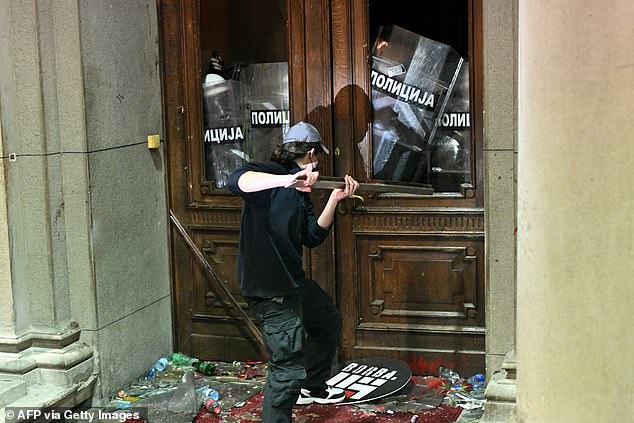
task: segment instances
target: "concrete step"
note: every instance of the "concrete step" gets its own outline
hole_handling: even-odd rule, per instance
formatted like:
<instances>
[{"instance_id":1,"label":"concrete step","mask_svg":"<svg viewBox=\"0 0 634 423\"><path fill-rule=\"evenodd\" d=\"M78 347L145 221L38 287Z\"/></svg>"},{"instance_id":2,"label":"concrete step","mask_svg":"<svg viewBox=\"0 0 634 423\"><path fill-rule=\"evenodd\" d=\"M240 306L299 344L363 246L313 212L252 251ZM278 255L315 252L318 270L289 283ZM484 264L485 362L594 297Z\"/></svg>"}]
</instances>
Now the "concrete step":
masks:
<instances>
[{"instance_id":1,"label":"concrete step","mask_svg":"<svg viewBox=\"0 0 634 423\"><path fill-rule=\"evenodd\" d=\"M502 423L515 422L516 392L516 364L514 351L510 351L506 356L501 367L504 371L500 373L490 381L485 392L486 403L484 412L479 422L482 423Z\"/></svg>"},{"instance_id":2,"label":"concrete step","mask_svg":"<svg viewBox=\"0 0 634 423\"><path fill-rule=\"evenodd\" d=\"M20 391L13 391L14 396L17 395L12 401L8 402L2 402L0 409L0 423L5 423L6 415L5 407L15 408L36 409L44 409L58 407L73 407L85 401L91 397L96 377L94 375L87 380L69 387L62 387L46 384L42 384L27 386L25 382L21 382L23 386L20 387ZM10 421L24 421L14 419ZM4 395L1 399L4 401Z\"/></svg>"},{"instance_id":3,"label":"concrete step","mask_svg":"<svg viewBox=\"0 0 634 423\"><path fill-rule=\"evenodd\" d=\"M515 351L513 350L506 355L501 367L506 371L506 379L516 379L516 373L517 369L515 355Z\"/></svg>"},{"instance_id":4,"label":"concrete step","mask_svg":"<svg viewBox=\"0 0 634 423\"><path fill-rule=\"evenodd\" d=\"M27 383L21 380L9 379L0 377L0 408L1 408L23 397L27 394Z\"/></svg>"}]
</instances>

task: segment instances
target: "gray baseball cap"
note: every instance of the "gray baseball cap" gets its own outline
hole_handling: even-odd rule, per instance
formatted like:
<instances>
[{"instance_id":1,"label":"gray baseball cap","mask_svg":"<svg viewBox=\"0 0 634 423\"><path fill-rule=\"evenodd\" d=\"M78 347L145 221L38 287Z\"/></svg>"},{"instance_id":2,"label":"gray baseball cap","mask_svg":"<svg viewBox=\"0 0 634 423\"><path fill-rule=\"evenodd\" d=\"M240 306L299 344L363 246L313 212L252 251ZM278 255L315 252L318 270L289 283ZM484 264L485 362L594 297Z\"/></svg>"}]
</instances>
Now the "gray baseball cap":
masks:
<instances>
[{"instance_id":1,"label":"gray baseball cap","mask_svg":"<svg viewBox=\"0 0 634 423\"><path fill-rule=\"evenodd\" d=\"M317 129L312 125L303 121L301 121L289 128L283 139L283 144L294 142L313 143L318 143L325 154L329 154L329 151L322 142L322 139Z\"/></svg>"}]
</instances>

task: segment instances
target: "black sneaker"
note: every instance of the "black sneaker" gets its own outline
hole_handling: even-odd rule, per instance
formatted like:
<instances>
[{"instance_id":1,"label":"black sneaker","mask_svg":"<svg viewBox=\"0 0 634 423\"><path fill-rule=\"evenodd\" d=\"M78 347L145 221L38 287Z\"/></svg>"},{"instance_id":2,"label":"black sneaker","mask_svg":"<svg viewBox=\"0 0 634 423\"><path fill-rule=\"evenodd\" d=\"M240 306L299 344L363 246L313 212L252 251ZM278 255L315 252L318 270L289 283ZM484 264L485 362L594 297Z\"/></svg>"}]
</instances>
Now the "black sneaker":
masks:
<instances>
[{"instance_id":1,"label":"black sneaker","mask_svg":"<svg viewBox=\"0 0 634 423\"><path fill-rule=\"evenodd\" d=\"M296 403L298 405L306 405L314 402L320 404L332 404L341 402L346 398L345 391L339 388L334 388L329 386L327 389L313 389L301 388L300 395Z\"/></svg>"}]
</instances>

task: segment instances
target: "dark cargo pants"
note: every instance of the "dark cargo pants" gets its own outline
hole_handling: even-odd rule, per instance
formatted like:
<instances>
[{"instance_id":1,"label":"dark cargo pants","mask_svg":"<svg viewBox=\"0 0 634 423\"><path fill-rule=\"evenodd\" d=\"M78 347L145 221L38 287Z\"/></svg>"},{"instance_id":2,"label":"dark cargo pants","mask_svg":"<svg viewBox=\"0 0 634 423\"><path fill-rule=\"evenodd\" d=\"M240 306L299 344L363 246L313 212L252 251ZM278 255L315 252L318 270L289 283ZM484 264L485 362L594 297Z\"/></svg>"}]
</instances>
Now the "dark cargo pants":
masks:
<instances>
[{"instance_id":1,"label":"dark cargo pants","mask_svg":"<svg viewBox=\"0 0 634 423\"><path fill-rule=\"evenodd\" d=\"M329 376L332 363L340 340L341 328L341 315L322 289L313 280L303 279L298 281L300 294L278 298L268 298L248 297L249 306L263 327L263 334L270 354L268 375L264 392L264 399L262 409L262 422L267 423L291 422L292 409L299 395L300 387L326 388L325 381Z\"/></svg>"}]
</instances>

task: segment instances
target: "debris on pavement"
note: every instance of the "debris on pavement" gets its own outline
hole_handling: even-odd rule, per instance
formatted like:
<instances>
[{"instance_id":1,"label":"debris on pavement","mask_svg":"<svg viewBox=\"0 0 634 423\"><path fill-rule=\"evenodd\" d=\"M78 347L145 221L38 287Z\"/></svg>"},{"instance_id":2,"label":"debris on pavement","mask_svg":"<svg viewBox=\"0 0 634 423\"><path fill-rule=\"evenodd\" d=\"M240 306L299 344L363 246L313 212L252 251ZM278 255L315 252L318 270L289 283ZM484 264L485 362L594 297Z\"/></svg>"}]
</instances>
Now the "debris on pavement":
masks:
<instances>
[{"instance_id":1,"label":"debris on pavement","mask_svg":"<svg viewBox=\"0 0 634 423\"><path fill-rule=\"evenodd\" d=\"M483 374L476 374L466 380L453 370L440 366L438 370L438 375L442 380L447 391L443 403L460 407L466 410L484 409L485 404L485 398L484 394L487 383Z\"/></svg>"},{"instance_id":2,"label":"debris on pavement","mask_svg":"<svg viewBox=\"0 0 634 423\"><path fill-rule=\"evenodd\" d=\"M228 416L231 408L243 406L247 400L263 390L267 371L266 363L258 361L239 362L235 361L231 363L199 360L180 353L174 353L170 359L161 358L150 368L145 377L118 391L116 396L103 407L108 410L130 410L146 408L148 421L155 423L189 423L202 414L208 414L223 418Z\"/></svg>"},{"instance_id":3,"label":"debris on pavement","mask_svg":"<svg viewBox=\"0 0 634 423\"><path fill-rule=\"evenodd\" d=\"M119 391L103 409L122 410L147 409L147 420L130 421L126 423L176 423L239 422L260 421L260 409L267 371L267 364L260 361L230 362L203 361L176 352L169 359L161 358L156 361L145 377ZM337 421L382 421L425 423L423 422L454 422L461 410L480 410L484 408L484 393L486 382L483 375L477 374L466 380L453 370L441 366L437 376L413 376L408 384L398 392L374 402L332 407L313 405L294 408L294 422L311 422L328 421L333 418Z\"/></svg>"},{"instance_id":4,"label":"debris on pavement","mask_svg":"<svg viewBox=\"0 0 634 423\"><path fill-rule=\"evenodd\" d=\"M439 407L443 402L446 391L442 386L442 382L439 378L431 377L413 376L408 384L402 389L395 394L371 403L354 404L355 406L363 410L378 413L386 413L405 412L414 414Z\"/></svg>"}]
</instances>

